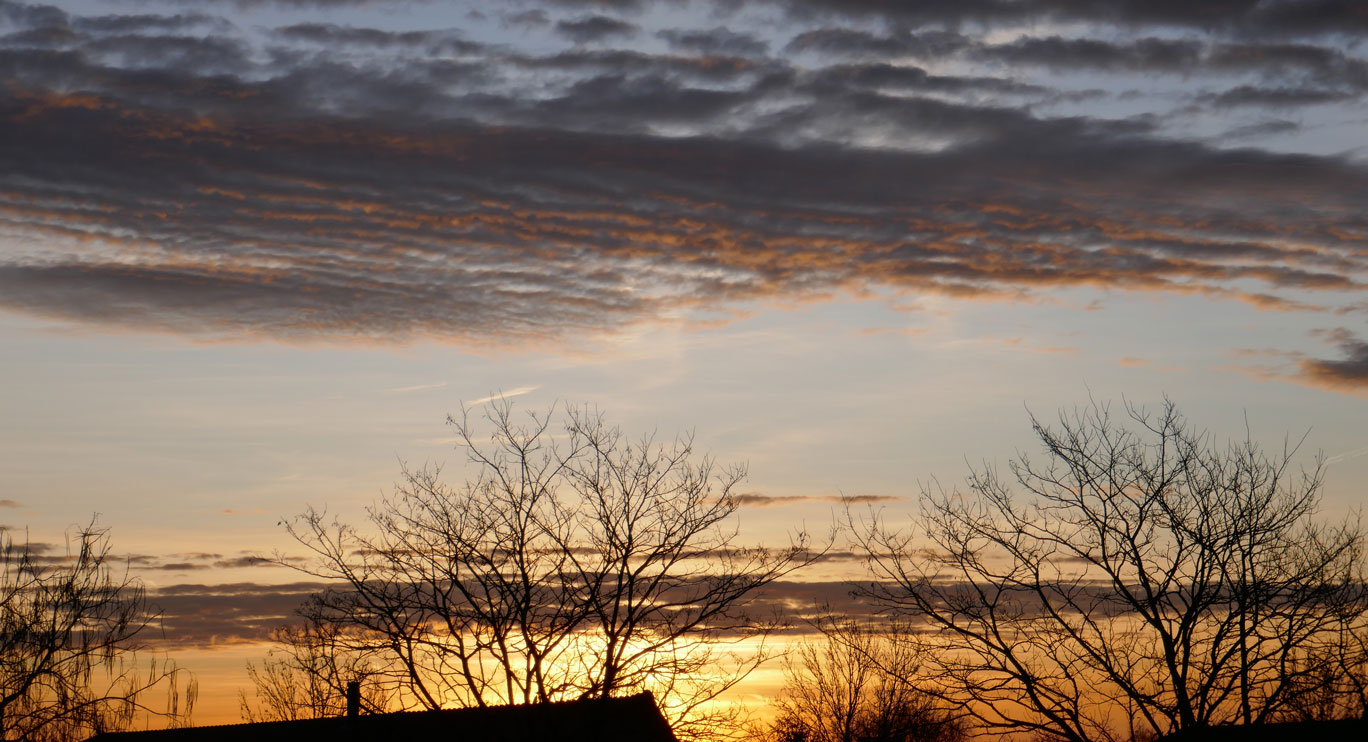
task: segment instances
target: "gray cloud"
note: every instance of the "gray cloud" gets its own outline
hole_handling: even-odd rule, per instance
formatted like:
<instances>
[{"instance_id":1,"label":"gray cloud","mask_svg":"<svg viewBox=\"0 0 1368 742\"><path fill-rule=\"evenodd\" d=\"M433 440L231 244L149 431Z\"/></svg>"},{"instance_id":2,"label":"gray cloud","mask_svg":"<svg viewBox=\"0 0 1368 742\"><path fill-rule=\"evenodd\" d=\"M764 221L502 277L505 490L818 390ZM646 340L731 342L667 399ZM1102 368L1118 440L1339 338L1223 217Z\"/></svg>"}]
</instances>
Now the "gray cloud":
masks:
<instances>
[{"instance_id":1,"label":"gray cloud","mask_svg":"<svg viewBox=\"0 0 1368 742\"><path fill-rule=\"evenodd\" d=\"M1219 139L1227 141L1255 137L1262 137L1277 134L1285 134L1299 131L1303 127L1297 122L1285 120L1267 120L1233 128L1221 134Z\"/></svg>"},{"instance_id":2,"label":"gray cloud","mask_svg":"<svg viewBox=\"0 0 1368 742\"><path fill-rule=\"evenodd\" d=\"M215 7L232 6L241 10L248 10L266 7L313 10L321 10L355 8L371 6L383 7L390 6L420 5L432 2L432 0L163 0L163 2L184 6L198 6ZM147 0L117 0L120 2L137 6L145 5Z\"/></svg>"},{"instance_id":3,"label":"gray cloud","mask_svg":"<svg viewBox=\"0 0 1368 742\"><path fill-rule=\"evenodd\" d=\"M1191 77L1195 75L1252 75L1287 87L1308 86L1324 89L1339 85L1342 100L1350 100L1368 89L1368 63L1337 48L1276 42L1217 42L1201 38L1170 38L1148 37L1127 40L1050 36L1023 36L1006 43L985 43L954 31L938 30L894 31L882 34L856 29L826 28L801 33L788 44L789 52L810 52L866 59L904 57L939 62L951 57L1007 69L1034 66L1060 73L1098 72ZM1285 96L1276 102L1277 106L1296 102ZM1317 97L1309 103L1326 102Z\"/></svg>"},{"instance_id":4,"label":"gray cloud","mask_svg":"<svg viewBox=\"0 0 1368 742\"><path fill-rule=\"evenodd\" d=\"M502 16L505 25L513 27L532 28L538 28L548 26L551 22L548 13L542 8L513 13L507 13Z\"/></svg>"},{"instance_id":5,"label":"gray cloud","mask_svg":"<svg viewBox=\"0 0 1368 742\"><path fill-rule=\"evenodd\" d=\"M56 555L59 549L58 545L51 543L27 541L21 542L10 541L7 545L6 553L25 552L34 557L61 560L65 560L63 556Z\"/></svg>"},{"instance_id":6,"label":"gray cloud","mask_svg":"<svg viewBox=\"0 0 1368 742\"><path fill-rule=\"evenodd\" d=\"M1046 96L1051 92L1048 88L1007 79L983 76L933 75L921 68L904 64L872 63L868 64L841 64L829 66L805 76L801 87L817 95L831 96L857 90L869 90L904 93L909 92L960 94L979 93L997 96L1012 95ZM892 105L899 103L896 99L888 102Z\"/></svg>"},{"instance_id":7,"label":"gray cloud","mask_svg":"<svg viewBox=\"0 0 1368 742\"><path fill-rule=\"evenodd\" d=\"M672 3L677 4L680 0L546 0L545 4L554 7L559 7L579 9L592 9L610 10L620 12L639 12L644 8L653 4L667 4Z\"/></svg>"},{"instance_id":8,"label":"gray cloud","mask_svg":"<svg viewBox=\"0 0 1368 742\"><path fill-rule=\"evenodd\" d=\"M1162 2L1145 0L930 0L910 4L896 0L783 0L781 5L797 16L817 14L827 17L874 17L912 26L931 24L982 24L990 26L1046 21L1079 22L1126 26L1155 26L1219 33L1263 35L1278 37L1307 34L1356 34L1368 29L1368 20L1355 2L1344 0L1237 0L1218 4Z\"/></svg>"},{"instance_id":9,"label":"gray cloud","mask_svg":"<svg viewBox=\"0 0 1368 742\"><path fill-rule=\"evenodd\" d=\"M0 18L11 24L30 27L47 27L68 25L69 17L66 12L55 6L23 3L10 0L0 0Z\"/></svg>"},{"instance_id":10,"label":"gray cloud","mask_svg":"<svg viewBox=\"0 0 1368 742\"><path fill-rule=\"evenodd\" d=\"M280 565L277 561L265 557L254 555L248 555L225 559L216 560L213 564L213 568L271 567L275 567Z\"/></svg>"},{"instance_id":11,"label":"gray cloud","mask_svg":"<svg viewBox=\"0 0 1368 742\"><path fill-rule=\"evenodd\" d=\"M97 96L55 100L35 92L0 109L8 227L74 244L70 251L0 264L0 301L15 309L195 334L297 337L336 334L395 339L430 334L475 339L611 326L692 302L752 298L873 283L974 294L1076 284L1223 290L1227 281L1254 279L1282 288L1353 288L1359 258L1329 227L1359 228L1351 192L1365 180L1356 168L1325 159L1227 152L1127 137L1076 120L1044 121L1010 110L850 94L852 116L890 115L929 132L975 135L978 144L930 154L865 153L836 148L793 151L755 142L587 134L465 125L377 127L375 123L317 116L281 127L262 119L224 125ZM790 127L841 126L845 117L810 113L766 122L775 133ZM117 262L80 247L91 239L125 247ZM1321 247L1300 252L1271 241L1290 232ZM1110 232L1105 220L1123 210L1136 229L1128 234ZM1081 247L1094 238L1112 244L1102 254ZM246 93L269 103L279 92L260 88ZM1175 219L1193 226L1166 229L1159 222ZM919 204L917 216L901 212L907 203ZM846 255L832 262L837 241Z\"/></svg>"},{"instance_id":12,"label":"gray cloud","mask_svg":"<svg viewBox=\"0 0 1368 742\"><path fill-rule=\"evenodd\" d=\"M1202 60L1203 44L1192 39L1176 39L1146 38L1124 43L1117 43L1100 39L1051 37L1022 37L1010 43L991 45L978 45L968 49L972 56L981 60L1007 64L1031 64L1062 70L1092 69L1155 72L1188 72Z\"/></svg>"},{"instance_id":13,"label":"gray cloud","mask_svg":"<svg viewBox=\"0 0 1368 742\"><path fill-rule=\"evenodd\" d=\"M80 31L99 34L119 34L146 33L150 31L170 31L181 32L196 29L227 33L233 29L233 24L220 17L200 12L169 15L147 14L110 15L79 17L70 20L72 26Z\"/></svg>"},{"instance_id":14,"label":"gray cloud","mask_svg":"<svg viewBox=\"0 0 1368 742\"><path fill-rule=\"evenodd\" d=\"M267 641L275 628L298 621L295 611L315 593L342 586L317 582L298 582L280 585L263 585L252 583L234 583L217 585L185 584L166 586L149 592L149 599L160 610L164 633L162 641L166 649L189 646L204 646ZM771 584L757 594L748 607L754 615L773 616L790 621L794 630L803 631L803 619L817 616L827 607L852 617L874 617L875 608L851 596L854 584L842 581L780 581Z\"/></svg>"},{"instance_id":15,"label":"gray cloud","mask_svg":"<svg viewBox=\"0 0 1368 742\"><path fill-rule=\"evenodd\" d=\"M789 53L813 52L828 55L867 58L908 57L923 59L952 56L976 46L970 38L955 31L933 29L879 34L867 30L838 27L824 27L801 32L790 41L786 48Z\"/></svg>"},{"instance_id":16,"label":"gray cloud","mask_svg":"<svg viewBox=\"0 0 1368 742\"><path fill-rule=\"evenodd\" d=\"M1250 86L1240 86L1217 94L1204 96L1204 100L1219 108L1247 106L1288 109L1342 102L1357 97L1356 93L1348 91L1282 87L1278 88L1270 88Z\"/></svg>"},{"instance_id":17,"label":"gray cloud","mask_svg":"<svg viewBox=\"0 0 1368 742\"><path fill-rule=\"evenodd\" d=\"M1311 383L1337 389L1347 389L1360 392L1368 392L1368 343L1345 328L1338 328L1328 333L1328 339L1340 349L1342 357L1335 359L1311 359L1305 358L1300 360L1300 371L1304 378Z\"/></svg>"},{"instance_id":18,"label":"gray cloud","mask_svg":"<svg viewBox=\"0 0 1368 742\"><path fill-rule=\"evenodd\" d=\"M557 33L577 43L595 43L620 38L629 38L637 34L640 29L635 24L604 15L593 15L575 19L556 22L555 29Z\"/></svg>"},{"instance_id":19,"label":"gray cloud","mask_svg":"<svg viewBox=\"0 0 1368 742\"><path fill-rule=\"evenodd\" d=\"M1262 35L1277 37L1331 34L1351 35L1368 30L1368 21L1353 0L1236 0L1219 4L1163 2L1148 0L923 0L913 3L896 0L758 0L801 20L827 19L878 20L913 26L933 24L998 26L1047 21L1077 22L1126 26L1155 26L1212 33ZM420 4L428 0L226 0L237 8L276 7L313 9ZM638 14L650 6L679 6L682 0L545 0L541 4L557 8ZM181 5L210 7L223 4L222 0L171 0ZM712 0L719 12L734 12L734 0Z\"/></svg>"},{"instance_id":20,"label":"gray cloud","mask_svg":"<svg viewBox=\"0 0 1368 742\"><path fill-rule=\"evenodd\" d=\"M667 41L673 49L710 55L750 57L765 57L769 50L769 43L749 34L733 31L723 26L719 26L706 30L694 30L666 29L658 32L657 36Z\"/></svg>"},{"instance_id":21,"label":"gray cloud","mask_svg":"<svg viewBox=\"0 0 1368 742\"><path fill-rule=\"evenodd\" d=\"M199 564L192 562L171 562L158 565L153 569L165 571L193 571L197 570L208 569L208 565Z\"/></svg>"},{"instance_id":22,"label":"gray cloud","mask_svg":"<svg viewBox=\"0 0 1368 742\"><path fill-rule=\"evenodd\" d=\"M267 641L274 629L296 620L294 611L313 594L329 586L321 583L301 582L281 585L263 585L252 583L236 583L212 585L188 584L166 586L149 591L148 598L161 612L164 645L171 649L181 646L204 646Z\"/></svg>"},{"instance_id":23,"label":"gray cloud","mask_svg":"<svg viewBox=\"0 0 1368 742\"><path fill-rule=\"evenodd\" d=\"M235 583L218 585L184 584L163 587L149 592L149 598L161 611L163 627L162 648L174 651L177 647L204 646L269 641L275 628L298 621L295 610L316 593L343 586L318 582L299 582L281 585L263 585L252 583ZM802 634L813 630L809 622L822 616L837 615L858 620L879 621L889 617L885 609L860 596L871 592L896 597L900 594L897 586L887 583L864 581L822 580L806 581L782 580L771 583L754 595L746 606L752 615L776 619L786 624L788 633ZM1110 585L1087 586L1102 595L1111 592Z\"/></svg>"},{"instance_id":24,"label":"gray cloud","mask_svg":"<svg viewBox=\"0 0 1368 742\"><path fill-rule=\"evenodd\" d=\"M483 343L592 335L636 322L755 301L887 288L967 297L1028 298L1061 286L1203 294L1273 309L1311 311L1303 293L1359 291L1365 273L1364 166L1344 157L1279 154L1173 132L1174 110L1106 116L1050 107L1063 100L1077 107L1101 93L1057 83L1051 74L1136 73L1178 81L1183 106L1197 99L1210 110L1278 108L1277 120L1232 121L1225 131L1247 143L1300 126L1291 113L1355 99L1363 88L1364 63L1334 39L1260 35L1274 15L1306 30L1323 27L1298 10L1250 5L1215 23L1221 37L1173 34L1211 19L1198 10L1113 3L1089 9L1075 3L812 3L794 3L784 51L771 56L772 29L753 27L743 11L698 28L654 28L638 3L527 3L505 17L545 43L524 48L480 43L453 29L398 31L308 22L248 33L209 5L177 15L79 16L35 5L0 2L10 33L0 41L0 232L0 304L12 311L208 338L361 339L390 342L430 336ZM1084 20L1084 38L1032 37L988 44L972 25L1037 17ZM909 59L955 58L954 74L916 66ZM850 22L875 16L897 23Z\"/></svg>"},{"instance_id":25,"label":"gray cloud","mask_svg":"<svg viewBox=\"0 0 1368 742\"><path fill-rule=\"evenodd\" d=\"M465 39L459 31L454 29L399 32L337 25L328 23L300 23L275 29L272 36L284 42L304 42L327 47L335 51L338 46L359 46L383 49L390 48L409 49L416 53L432 56L448 54L474 54L485 50L485 45Z\"/></svg>"}]
</instances>

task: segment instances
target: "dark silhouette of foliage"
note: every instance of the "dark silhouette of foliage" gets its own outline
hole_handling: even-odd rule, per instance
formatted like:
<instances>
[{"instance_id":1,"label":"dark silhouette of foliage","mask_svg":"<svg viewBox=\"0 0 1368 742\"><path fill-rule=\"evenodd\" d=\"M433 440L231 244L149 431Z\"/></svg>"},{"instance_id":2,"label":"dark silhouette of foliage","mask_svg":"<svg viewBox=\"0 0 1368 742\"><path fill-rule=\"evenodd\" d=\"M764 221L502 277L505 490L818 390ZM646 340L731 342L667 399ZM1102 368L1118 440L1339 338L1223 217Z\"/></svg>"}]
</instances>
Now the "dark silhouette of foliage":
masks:
<instances>
[{"instance_id":1,"label":"dark silhouette of foliage","mask_svg":"<svg viewBox=\"0 0 1368 742\"><path fill-rule=\"evenodd\" d=\"M135 651L157 618L140 582L111 566L108 532L92 523L74 533L72 550L62 556L49 555L31 543L16 544L8 531L0 530L0 739L47 740L79 739L97 732L128 728L140 715L163 716L174 725L188 720L196 695L194 680L167 661L151 660L145 669L138 668ZM150 706L147 696L158 685L168 689L164 707Z\"/></svg>"},{"instance_id":2,"label":"dark silhouette of foliage","mask_svg":"<svg viewBox=\"0 0 1368 742\"><path fill-rule=\"evenodd\" d=\"M964 738L963 725L932 695L919 688L921 658L915 644L904 640L901 626L889 625L877 629L846 619L828 616L815 622L821 636L799 644L785 660L786 683L780 696L773 702L777 715L762 738L769 742L956 742Z\"/></svg>"},{"instance_id":3,"label":"dark silhouette of foliage","mask_svg":"<svg viewBox=\"0 0 1368 742\"><path fill-rule=\"evenodd\" d=\"M728 648L769 630L745 609L758 590L810 559L804 533L785 549L746 548L737 544L735 487L745 476L744 466L724 467L695 452L689 435L661 444L650 435L632 441L593 412L566 407L556 426L552 411L515 422L512 404L500 400L485 407L486 438L465 414L448 419L466 448L472 477L459 486L445 485L437 469L406 470L396 493L371 509L367 531L330 520L314 509L289 523L289 532L317 558L306 572L343 585L317 594L301 611L308 623L331 638L327 650L369 667L369 677L403 709L544 702L652 691L682 738L709 728L717 722L707 704L750 672L765 656Z\"/></svg>"},{"instance_id":4,"label":"dark silhouette of foliage","mask_svg":"<svg viewBox=\"0 0 1368 742\"><path fill-rule=\"evenodd\" d=\"M376 669L356 654L337 650L337 628L333 626L292 625L277 629L271 638L277 645L259 667L250 661L246 668L253 695L238 691L241 717L248 722L290 721L341 716L347 713L348 684L358 683L361 714L385 713L391 705L391 695L376 679Z\"/></svg>"},{"instance_id":5,"label":"dark silhouette of foliage","mask_svg":"<svg viewBox=\"0 0 1368 742\"><path fill-rule=\"evenodd\" d=\"M940 697L965 709L984 730L1035 733L1061 740L1129 739L1209 726L1362 712L1363 704L1363 534L1354 518L1331 526L1315 521L1323 470L1293 471L1294 445L1270 455L1250 440L1222 446L1188 425L1170 402L1155 413L1128 405L1122 421L1097 404L1064 416L1054 428L1031 418L1045 456L1038 462L1023 453L1009 465L1006 478L990 467L971 474L967 492L925 491L916 529L893 529L879 513L851 521L878 580L863 593L889 610L926 626L927 672L941 681Z\"/></svg>"}]
</instances>

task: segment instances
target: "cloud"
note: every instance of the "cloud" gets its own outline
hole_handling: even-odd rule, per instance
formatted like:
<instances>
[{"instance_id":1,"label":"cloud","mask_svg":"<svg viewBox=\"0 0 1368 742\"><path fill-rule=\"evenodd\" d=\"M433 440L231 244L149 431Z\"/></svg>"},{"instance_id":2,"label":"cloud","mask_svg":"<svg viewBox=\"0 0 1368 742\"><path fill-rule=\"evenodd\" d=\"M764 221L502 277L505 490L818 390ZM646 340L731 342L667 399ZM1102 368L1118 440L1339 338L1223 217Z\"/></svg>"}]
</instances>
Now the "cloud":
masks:
<instances>
[{"instance_id":1,"label":"cloud","mask_svg":"<svg viewBox=\"0 0 1368 742\"><path fill-rule=\"evenodd\" d=\"M206 646L267 641L273 630L295 620L294 610L313 594L326 588L326 583L300 582L281 585L263 585L255 583L233 583L213 585L195 584L172 585L149 590L148 598L161 612L165 646L172 648L180 646Z\"/></svg>"},{"instance_id":2,"label":"cloud","mask_svg":"<svg viewBox=\"0 0 1368 742\"><path fill-rule=\"evenodd\" d=\"M169 3L185 6L202 5L210 7L230 5L239 9L276 8L316 10L359 8L370 6L387 7L410 5L422 5L433 0L165 0ZM118 3L141 5L145 4L145 0L114 0Z\"/></svg>"},{"instance_id":3,"label":"cloud","mask_svg":"<svg viewBox=\"0 0 1368 742\"><path fill-rule=\"evenodd\" d=\"M733 497L738 506L768 507L783 506L813 502L856 505L874 504L901 501L905 498L894 496L872 495L798 496L774 496L755 493L742 493Z\"/></svg>"},{"instance_id":4,"label":"cloud","mask_svg":"<svg viewBox=\"0 0 1368 742\"><path fill-rule=\"evenodd\" d=\"M149 590L148 599L160 609L164 630L163 647L170 649L191 646L199 647L268 641L278 627L297 621L295 610L313 594L342 585L318 582L298 582L280 585L264 585L255 583L201 584L176 584ZM851 596L852 583L841 581L778 581L759 591L748 606L754 615L785 617L796 625L823 606L829 606L850 616L874 616L875 608Z\"/></svg>"},{"instance_id":5,"label":"cloud","mask_svg":"<svg viewBox=\"0 0 1368 742\"><path fill-rule=\"evenodd\" d=\"M972 56L983 61L1014 65L1038 65L1058 70L1088 69L1113 71L1178 72L1189 70L1201 61L1204 45L1191 39L1168 39L1151 37L1120 43L1099 39L1049 36L1045 37L1022 37L1005 44L966 46L966 51Z\"/></svg>"},{"instance_id":6,"label":"cloud","mask_svg":"<svg viewBox=\"0 0 1368 742\"><path fill-rule=\"evenodd\" d=\"M514 387L510 390L502 391L464 403L464 407L472 407L496 400L507 399L528 394L540 388L540 385Z\"/></svg>"},{"instance_id":7,"label":"cloud","mask_svg":"<svg viewBox=\"0 0 1368 742\"><path fill-rule=\"evenodd\" d=\"M429 55L475 54L484 49L484 45L467 40L456 30L392 31L308 22L278 28L273 31L273 37L286 42L304 42L328 47L335 51L340 47L355 46L382 49L409 49Z\"/></svg>"},{"instance_id":8,"label":"cloud","mask_svg":"<svg viewBox=\"0 0 1368 742\"><path fill-rule=\"evenodd\" d=\"M546 4L551 6L581 9L597 9L612 10L620 12L639 12L657 2L659 0L547 0Z\"/></svg>"},{"instance_id":9,"label":"cloud","mask_svg":"<svg viewBox=\"0 0 1368 742\"><path fill-rule=\"evenodd\" d=\"M58 546L52 543L27 541L21 543L10 541L7 546L6 552L25 552L39 563L59 563L68 559L64 556L57 555Z\"/></svg>"},{"instance_id":10,"label":"cloud","mask_svg":"<svg viewBox=\"0 0 1368 742\"><path fill-rule=\"evenodd\" d=\"M667 41L674 50L714 55L750 57L765 57L769 51L769 43L747 33L733 31L723 25L709 29L700 30L666 29L657 32L657 36Z\"/></svg>"},{"instance_id":11,"label":"cloud","mask_svg":"<svg viewBox=\"0 0 1368 742\"><path fill-rule=\"evenodd\" d=\"M1296 122L1284 120L1269 120L1238 126L1222 133L1219 138L1224 141L1231 141L1248 138L1259 138L1274 135L1294 133L1302 129L1301 125Z\"/></svg>"},{"instance_id":12,"label":"cloud","mask_svg":"<svg viewBox=\"0 0 1368 742\"><path fill-rule=\"evenodd\" d=\"M555 32L577 43L592 43L606 41L610 39L634 36L640 29L634 24L604 15L592 15L573 20L556 22Z\"/></svg>"},{"instance_id":13,"label":"cloud","mask_svg":"<svg viewBox=\"0 0 1368 742\"><path fill-rule=\"evenodd\" d=\"M1354 91L1320 89L1297 87L1266 88L1245 85L1202 98L1218 108L1225 108L1241 106L1255 106L1273 108L1301 108L1311 105L1319 105L1342 102L1358 98L1358 93Z\"/></svg>"},{"instance_id":14,"label":"cloud","mask_svg":"<svg viewBox=\"0 0 1368 742\"><path fill-rule=\"evenodd\" d=\"M208 565L201 564L190 562L171 562L156 566L154 569L165 571L191 571L209 569Z\"/></svg>"},{"instance_id":15,"label":"cloud","mask_svg":"<svg viewBox=\"0 0 1368 742\"><path fill-rule=\"evenodd\" d=\"M236 557L218 560L214 562L213 567L220 568L265 567L271 567L280 566L277 561L256 555L246 555Z\"/></svg>"},{"instance_id":16,"label":"cloud","mask_svg":"<svg viewBox=\"0 0 1368 742\"><path fill-rule=\"evenodd\" d=\"M101 97L15 96L0 113L7 226L61 248L0 263L1 301L12 308L98 323L116 323L197 335L304 337L342 335L401 340L421 335L514 338L613 326L694 304L880 284L960 294L1008 293L1052 286L1089 285L1144 289L1210 286L1250 279L1285 288L1354 288L1360 260L1332 230L1355 219L1348 192L1366 179L1356 167L1320 158L1222 152L1185 144L1094 134L1074 122L1035 121L1014 111L921 102L919 110L872 98L955 132L979 130L987 141L937 153L903 154L824 149L794 151L756 143L446 125L440 133L418 126L388 131L328 117L281 128L217 124ZM1291 209L1318 217L1290 223L1277 218ZM1292 239L1318 244L1306 251L1281 246ZM916 218L901 212L906 203L920 204Z\"/></svg>"},{"instance_id":17,"label":"cloud","mask_svg":"<svg viewBox=\"0 0 1368 742\"><path fill-rule=\"evenodd\" d=\"M15 509L24 507L22 504L12 499L0 499L0 508L8 508Z\"/></svg>"},{"instance_id":18,"label":"cloud","mask_svg":"<svg viewBox=\"0 0 1368 742\"><path fill-rule=\"evenodd\" d=\"M875 18L907 26L978 24L991 27L1045 22L1111 24L1122 26L1148 26L1222 34L1241 34L1277 37L1326 34L1351 35L1368 30L1368 22L1354 3L1338 0L1237 0L1218 4L1198 3L1159 3L1148 0L1101 0L1092 3L1073 0L926 0L910 3L882 0L761 0L798 20L841 19L857 22ZM232 0L231 5L245 9L268 7L316 9L423 4L428 0ZM551 7L639 14L651 7L677 6L679 0L545 0L543 4ZM711 4L720 12L735 11L735 0L712 0ZM182 5L221 6L220 0L175 0Z\"/></svg>"},{"instance_id":19,"label":"cloud","mask_svg":"<svg viewBox=\"0 0 1368 742\"><path fill-rule=\"evenodd\" d=\"M510 27L537 28L550 25L551 21L548 14L542 8L514 13L508 13L501 16L505 24Z\"/></svg>"},{"instance_id":20,"label":"cloud","mask_svg":"<svg viewBox=\"0 0 1368 742\"><path fill-rule=\"evenodd\" d=\"M159 642L161 648L173 650L184 647L207 647L269 641L276 628L299 621L295 610L314 594L330 589L342 589L343 585L320 582L297 582L280 585L264 585L256 583L202 584L176 584L149 590L148 597L161 611L164 633ZM809 621L824 615L838 615L858 620L877 621L888 619L888 611L858 594L864 591L887 591L895 596L901 590L897 585L885 582L834 580L778 580L757 591L747 603L747 610L753 615L776 619L785 624L787 632L799 634L813 631ZM1113 589L1108 584L1080 585L1103 596ZM966 583L942 583L947 590L972 590ZM842 554L842 558L864 558L863 554Z\"/></svg>"},{"instance_id":21,"label":"cloud","mask_svg":"<svg viewBox=\"0 0 1368 742\"><path fill-rule=\"evenodd\" d=\"M1261 137L1296 132L1299 116L1234 118L1264 109L1315 112L1368 91L1364 60L1329 35L1339 6L1325 5L1315 14L1280 4L1237 4L1227 14L1123 2L838 3L797 0L777 27L763 26L745 12L660 29L645 3L524 3L511 12L530 42L484 43L468 30L368 28L311 20L270 28L223 5L190 3L175 15L83 16L39 5L0 4L10 34L0 38L0 268L0 308L91 325L174 333L198 339L401 343L426 338L476 345L590 341L641 323L706 318L748 304L877 292L1030 301L1062 289L1162 292L1244 301L1269 311L1337 311L1340 296L1361 290L1367 269L1361 199L1368 171L1351 156L1292 154L1257 149ZM1100 74L1163 75L1169 88L1130 105L1171 106L1125 116L1089 107ZM1071 36L1033 34L1029 19L1079 21ZM1183 130L1196 107L1229 125ZM979 24L1011 26L1014 33L985 37ZM1239 149L1210 135L1221 129L1242 138ZM1092 88L1059 82L1073 74Z\"/></svg>"},{"instance_id":22,"label":"cloud","mask_svg":"<svg viewBox=\"0 0 1368 742\"><path fill-rule=\"evenodd\" d=\"M1327 333L1327 339L1340 348L1341 356L1335 359L1302 358L1299 362L1299 369L1304 379L1313 384L1330 388L1346 390L1361 394L1368 394L1368 343L1345 328L1338 328Z\"/></svg>"},{"instance_id":23,"label":"cloud","mask_svg":"<svg viewBox=\"0 0 1368 742\"><path fill-rule=\"evenodd\" d=\"M159 555L129 554L117 555L117 560L132 565L136 571L167 572L195 572L250 568L276 568L281 566L280 561L247 552L230 555L215 553L195 552ZM304 560L294 557L285 557L286 563L298 563ZM53 559L69 560L68 557L49 557Z\"/></svg>"},{"instance_id":24,"label":"cloud","mask_svg":"<svg viewBox=\"0 0 1368 742\"><path fill-rule=\"evenodd\" d=\"M1364 447L1326 457L1323 462L1326 467L1343 462L1359 458L1368 455L1368 447Z\"/></svg>"},{"instance_id":25,"label":"cloud","mask_svg":"<svg viewBox=\"0 0 1368 742\"><path fill-rule=\"evenodd\" d=\"M390 137L339 120L263 137L251 129L223 129L102 101L84 109L66 101L34 100L0 121L14 146L0 147L12 184L22 180L43 184L2 200L11 229L73 247L0 264L1 301L15 310L199 335L300 337L345 335L400 340L420 335L513 338L608 327L694 304L883 284L951 293L1001 293L1072 284L1157 289L1251 279L1282 287L1351 289L1362 266L1332 228L1353 219L1339 186L1365 180L1354 168L1315 158L1233 155L1173 144L1039 139L1035 157L992 145L926 156L784 151L758 145L479 128ZM1078 165L1056 176L1087 184L1078 191L1016 190L1047 165L1046 149ZM955 130L999 126L974 110L940 107ZM1278 223L1276 215L1291 208L1318 216L1320 223ZM1274 186L1260 189L1222 172L1261 172ZM1274 235L1320 243L1302 253L1275 245ZM903 217L891 194L921 205L922 217ZM1249 208L1201 207L1218 193ZM1202 238L1202 228L1242 237L1239 243ZM91 183L74 204L71 180ZM1111 244L1105 252L1084 247L1094 239ZM1137 177L1124 189L1118 175L1129 170ZM65 152L100 152L74 161ZM1292 201L1293 185L1311 192Z\"/></svg>"},{"instance_id":26,"label":"cloud","mask_svg":"<svg viewBox=\"0 0 1368 742\"><path fill-rule=\"evenodd\" d=\"M1326 390L1368 397L1368 344L1352 331L1343 327L1310 331L1310 335L1339 348L1339 358L1318 358L1301 351L1268 347L1262 348L1237 348L1226 353L1240 362L1231 369L1261 380L1276 380L1289 381Z\"/></svg>"},{"instance_id":27,"label":"cloud","mask_svg":"<svg viewBox=\"0 0 1368 742\"><path fill-rule=\"evenodd\" d=\"M850 17L877 17L914 27L931 24L1004 26L1052 21L1092 23L1125 26L1153 26L1218 33L1260 35L1273 37L1326 34L1353 34L1368 30L1368 21L1353 3L1330 0L1237 0L1216 5L1204 3L1158 3L1147 0L1102 0L1098 2L1077 2L1073 0L931 0L927 2L905 3L882 0L781 0L774 0L796 16L819 14L829 18Z\"/></svg>"},{"instance_id":28,"label":"cloud","mask_svg":"<svg viewBox=\"0 0 1368 742\"><path fill-rule=\"evenodd\" d=\"M1242 84L1219 93L1204 93L1196 99L1217 108L1252 106L1292 109L1357 100L1368 88L1368 62L1329 46L1261 41L1220 42L1201 38L1168 38L1151 36L1125 40L1079 37L1023 35L1010 42L991 43L950 30L899 30L881 34L849 28L824 28L798 34L787 46L789 52L811 52L864 59L909 58L942 64L948 59L984 64L1000 72L1036 66L1060 75L1096 73L1152 77L1156 75L1226 79L1233 75L1258 77L1264 84ZM1082 91L1059 92L1066 97Z\"/></svg>"}]
</instances>

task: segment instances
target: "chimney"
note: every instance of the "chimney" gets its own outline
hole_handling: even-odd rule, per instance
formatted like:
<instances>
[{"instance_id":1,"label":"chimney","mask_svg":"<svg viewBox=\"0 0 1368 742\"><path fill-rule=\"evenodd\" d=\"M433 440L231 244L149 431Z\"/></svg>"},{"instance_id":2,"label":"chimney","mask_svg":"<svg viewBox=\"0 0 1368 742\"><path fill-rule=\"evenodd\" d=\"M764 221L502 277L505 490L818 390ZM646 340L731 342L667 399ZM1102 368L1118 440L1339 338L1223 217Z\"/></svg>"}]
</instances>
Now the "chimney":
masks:
<instances>
[{"instance_id":1,"label":"chimney","mask_svg":"<svg viewBox=\"0 0 1368 742\"><path fill-rule=\"evenodd\" d=\"M349 681L346 688L347 712L347 717L351 718L359 715L360 711L360 681Z\"/></svg>"}]
</instances>

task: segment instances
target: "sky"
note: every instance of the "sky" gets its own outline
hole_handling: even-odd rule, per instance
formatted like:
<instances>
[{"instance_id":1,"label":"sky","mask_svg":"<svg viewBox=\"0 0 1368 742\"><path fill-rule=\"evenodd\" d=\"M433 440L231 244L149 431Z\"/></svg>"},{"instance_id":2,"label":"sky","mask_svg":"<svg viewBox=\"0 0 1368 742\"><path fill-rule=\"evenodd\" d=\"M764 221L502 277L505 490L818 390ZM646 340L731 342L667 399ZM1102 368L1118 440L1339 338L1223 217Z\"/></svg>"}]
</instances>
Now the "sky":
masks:
<instances>
[{"instance_id":1,"label":"sky","mask_svg":"<svg viewBox=\"0 0 1368 742\"><path fill-rule=\"evenodd\" d=\"M279 522L315 504L356 523L408 465L442 464L458 479L463 461L445 417L501 393L531 411L562 403L595 405L626 431L693 431L699 449L750 467L740 519L747 537L770 543L799 528L826 529L841 495L912 513L919 488L1033 450L1029 419L1093 401L1159 406L1166 397L1220 440L1249 434L1273 449L1304 439L1301 461L1326 458L1325 515L1352 518L1368 478L1368 126L1368 14L1355 2L1071 0L517 0L495 3L404 0L0 0L0 523L59 553L70 527L97 518L166 611L168 645L201 677L201 723L234 720L243 663L313 584L257 557L292 547Z\"/></svg>"}]
</instances>

